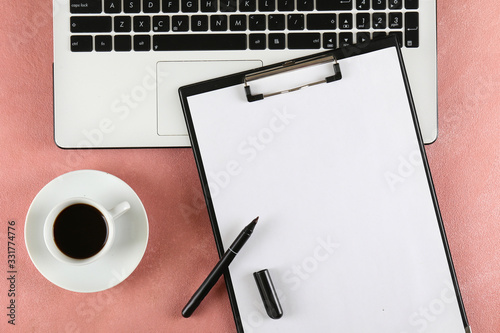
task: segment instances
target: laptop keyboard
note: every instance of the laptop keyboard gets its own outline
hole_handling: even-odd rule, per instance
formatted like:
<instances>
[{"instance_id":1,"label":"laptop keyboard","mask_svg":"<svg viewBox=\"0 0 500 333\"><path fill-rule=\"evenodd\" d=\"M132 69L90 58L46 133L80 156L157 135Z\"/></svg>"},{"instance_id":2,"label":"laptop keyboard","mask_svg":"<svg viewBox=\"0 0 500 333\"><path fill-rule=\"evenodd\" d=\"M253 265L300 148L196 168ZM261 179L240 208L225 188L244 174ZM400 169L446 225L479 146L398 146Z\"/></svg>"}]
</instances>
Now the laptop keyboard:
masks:
<instances>
[{"instance_id":1,"label":"laptop keyboard","mask_svg":"<svg viewBox=\"0 0 500 333\"><path fill-rule=\"evenodd\" d=\"M70 0L70 12L71 52L185 51L234 50L330 49L355 43L362 43L371 39L390 34L395 34L403 47L414 48L419 47L419 25L418 0L122 0Z\"/></svg>"}]
</instances>

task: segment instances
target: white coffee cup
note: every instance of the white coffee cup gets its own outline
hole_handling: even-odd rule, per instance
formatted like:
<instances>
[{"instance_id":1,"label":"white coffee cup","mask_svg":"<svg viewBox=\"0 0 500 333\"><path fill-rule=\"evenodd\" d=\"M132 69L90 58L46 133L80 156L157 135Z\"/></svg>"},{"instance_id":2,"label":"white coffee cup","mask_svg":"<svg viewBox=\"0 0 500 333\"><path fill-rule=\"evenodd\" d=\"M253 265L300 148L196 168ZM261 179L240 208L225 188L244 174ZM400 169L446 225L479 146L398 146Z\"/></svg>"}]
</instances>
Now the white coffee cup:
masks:
<instances>
[{"instance_id":1,"label":"white coffee cup","mask_svg":"<svg viewBox=\"0 0 500 333\"><path fill-rule=\"evenodd\" d=\"M130 209L130 204L126 201L121 202L110 209L106 209L103 205L93 200L82 197L75 197L63 201L58 204L51 210L46 218L43 231L45 244L50 253L61 262L76 265L83 265L88 264L102 257L109 251L113 244L115 237L116 230L115 223L118 218ZM73 255L75 253L92 253L87 256ZM100 213L101 219L97 218ZM83 216L87 217L85 220Z\"/></svg>"}]
</instances>

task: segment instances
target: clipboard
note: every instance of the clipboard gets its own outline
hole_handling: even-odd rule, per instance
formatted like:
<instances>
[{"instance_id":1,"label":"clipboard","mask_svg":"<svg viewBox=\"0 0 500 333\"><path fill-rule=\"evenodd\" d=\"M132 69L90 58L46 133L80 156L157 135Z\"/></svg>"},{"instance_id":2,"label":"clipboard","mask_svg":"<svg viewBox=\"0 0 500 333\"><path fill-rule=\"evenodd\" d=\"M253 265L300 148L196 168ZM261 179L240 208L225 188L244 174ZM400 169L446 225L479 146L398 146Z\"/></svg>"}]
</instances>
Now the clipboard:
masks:
<instances>
[{"instance_id":1,"label":"clipboard","mask_svg":"<svg viewBox=\"0 0 500 333\"><path fill-rule=\"evenodd\" d=\"M225 280L238 332L387 332L402 333L425 332L439 333L470 332L441 218L401 52L395 38L384 38L363 45L359 44L179 88L180 96L218 251L221 256L243 226L256 216L260 216L259 224L250 239L225 274ZM283 309L283 318L276 320L268 318L251 273L269 269Z\"/></svg>"}]
</instances>

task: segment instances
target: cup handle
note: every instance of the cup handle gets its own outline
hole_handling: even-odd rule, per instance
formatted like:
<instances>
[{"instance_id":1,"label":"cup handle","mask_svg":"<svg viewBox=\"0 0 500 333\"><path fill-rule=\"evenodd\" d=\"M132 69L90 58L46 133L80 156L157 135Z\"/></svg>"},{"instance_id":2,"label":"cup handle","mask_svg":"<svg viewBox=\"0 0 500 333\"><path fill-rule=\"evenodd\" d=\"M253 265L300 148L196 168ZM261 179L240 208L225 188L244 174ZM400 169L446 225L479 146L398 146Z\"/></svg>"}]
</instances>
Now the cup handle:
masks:
<instances>
[{"instance_id":1,"label":"cup handle","mask_svg":"<svg viewBox=\"0 0 500 333\"><path fill-rule=\"evenodd\" d=\"M116 219L126 212L131 208L129 203L126 201L124 201L117 205L113 208L109 210L109 213L112 215L113 219Z\"/></svg>"}]
</instances>

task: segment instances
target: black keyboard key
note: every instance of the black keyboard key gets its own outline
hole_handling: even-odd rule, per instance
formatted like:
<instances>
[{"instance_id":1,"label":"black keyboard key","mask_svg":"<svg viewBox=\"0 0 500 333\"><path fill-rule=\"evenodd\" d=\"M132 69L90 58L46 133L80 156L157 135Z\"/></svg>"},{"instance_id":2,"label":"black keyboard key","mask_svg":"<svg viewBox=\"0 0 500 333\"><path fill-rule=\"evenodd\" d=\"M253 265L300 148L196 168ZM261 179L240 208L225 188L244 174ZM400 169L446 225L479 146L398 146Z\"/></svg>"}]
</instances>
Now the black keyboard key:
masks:
<instances>
[{"instance_id":1,"label":"black keyboard key","mask_svg":"<svg viewBox=\"0 0 500 333\"><path fill-rule=\"evenodd\" d=\"M402 4L403 0L389 0L389 9L393 10L397 10L402 9Z\"/></svg>"},{"instance_id":2,"label":"black keyboard key","mask_svg":"<svg viewBox=\"0 0 500 333\"><path fill-rule=\"evenodd\" d=\"M308 14L307 17L307 29L310 30L335 30L337 26L336 18L336 14Z\"/></svg>"},{"instance_id":3,"label":"black keyboard key","mask_svg":"<svg viewBox=\"0 0 500 333\"><path fill-rule=\"evenodd\" d=\"M348 45L352 45L353 43L353 34L349 32L343 32L339 33L339 41L340 47L344 47Z\"/></svg>"},{"instance_id":4,"label":"black keyboard key","mask_svg":"<svg viewBox=\"0 0 500 333\"><path fill-rule=\"evenodd\" d=\"M181 0L181 11L183 12L190 13L197 12L198 10L198 0Z\"/></svg>"},{"instance_id":5,"label":"black keyboard key","mask_svg":"<svg viewBox=\"0 0 500 333\"><path fill-rule=\"evenodd\" d=\"M353 0L316 0L316 9L320 11L342 10L352 10L353 8Z\"/></svg>"},{"instance_id":6,"label":"black keyboard key","mask_svg":"<svg viewBox=\"0 0 500 333\"><path fill-rule=\"evenodd\" d=\"M79 14L80 13L101 13L102 11L102 4L101 0L71 0L70 3L70 12Z\"/></svg>"},{"instance_id":7,"label":"black keyboard key","mask_svg":"<svg viewBox=\"0 0 500 333\"><path fill-rule=\"evenodd\" d=\"M70 18L71 33L90 33L107 32L111 32L112 24L112 20L110 16L74 16Z\"/></svg>"},{"instance_id":8,"label":"black keyboard key","mask_svg":"<svg viewBox=\"0 0 500 333\"><path fill-rule=\"evenodd\" d=\"M88 52L92 51L93 47L93 43L92 36L83 36L79 35L81 36L71 36L70 43L72 53L73 52Z\"/></svg>"},{"instance_id":9,"label":"black keyboard key","mask_svg":"<svg viewBox=\"0 0 500 333\"><path fill-rule=\"evenodd\" d=\"M256 10L256 0L240 0L239 5L239 10L242 12L255 12Z\"/></svg>"},{"instance_id":10,"label":"black keyboard key","mask_svg":"<svg viewBox=\"0 0 500 333\"><path fill-rule=\"evenodd\" d=\"M223 12L236 12L237 8L237 1L235 0L220 0L220 11Z\"/></svg>"},{"instance_id":11,"label":"black keyboard key","mask_svg":"<svg viewBox=\"0 0 500 333\"><path fill-rule=\"evenodd\" d=\"M386 14L384 13L373 13L372 20L373 18L373 28L376 29L385 29L386 27Z\"/></svg>"},{"instance_id":12,"label":"black keyboard key","mask_svg":"<svg viewBox=\"0 0 500 333\"><path fill-rule=\"evenodd\" d=\"M319 49L321 46L321 38L320 33L289 33L288 36L288 49Z\"/></svg>"},{"instance_id":13,"label":"black keyboard key","mask_svg":"<svg viewBox=\"0 0 500 333\"><path fill-rule=\"evenodd\" d=\"M419 46L419 16L418 12L405 12L405 46L409 48L415 48Z\"/></svg>"},{"instance_id":14,"label":"black keyboard key","mask_svg":"<svg viewBox=\"0 0 500 333\"><path fill-rule=\"evenodd\" d=\"M134 51L149 51L151 48L151 39L150 35L134 35Z\"/></svg>"},{"instance_id":15,"label":"black keyboard key","mask_svg":"<svg viewBox=\"0 0 500 333\"><path fill-rule=\"evenodd\" d=\"M395 13L391 12L390 14L389 12L389 22L388 22L390 30L391 29L400 29L402 28L403 18L402 13Z\"/></svg>"},{"instance_id":16,"label":"black keyboard key","mask_svg":"<svg viewBox=\"0 0 500 333\"><path fill-rule=\"evenodd\" d=\"M314 10L314 0L297 0L297 7L298 11L310 11Z\"/></svg>"},{"instance_id":17,"label":"black keyboard key","mask_svg":"<svg viewBox=\"0 0 500 333\"><path fill-rule=\"evenodd\" d=\"M133 19L134 28L134 32L149 32L150 30L150 26L151 20L149 16L135 16Z\"/></svg>"},{"instance_id":18,"label":"black keyboard key","mask_svg":"<svg viewBox=\"0 0 500 333\"><path fill-rule=\"evenodd\" d=\"M160 9L160 0L143 0L143 12L146 13L159 13Z\"/></svg>"},{"instance_id":19,"label":"black keyboard key","mask_svg":"<svg viewBox=\"0 0 500 333\"><path fill-rule=\"evenodd\" d=\"M386 32L380 31L378 32L373 32L372 39L382 38L387 36Z\"/></svg>"},{"instance_id":20,"label":"black keyboard key","mask_svg":"<svg viewBox=\"0 0 500 333\"><path fill-rule=\"evenodd\" d=\"M112 36L108 35L97 35L99 36L95 36L95 50L99 52L107 52L112 51Z\"/></svg>"},{"instance_id":21,"label":"black keyboard key","mask_svg":"<svg viewBox=\"0 0 500 333\"><path fill-rule=\"evenodd\" d=\"M260 0L258 1L259 5L259 11L265 11L263 12L274 11L276 8L276 0Z\"/></svg>"},{"instance_id":22,"label":"black keyboard key","mask_svg":"<svg viewBox=\"0 0 500 333\"><path fill-rule=\"evenodd\" d=\"M372 8L375 10L382 10L386 9L386 0L372 0Z\"/></svg>"},{"instance_id":23,"label":"black keyboard key","mask_svg":"<svg viewBox=\"0 0 500 333\"><path fill-rule=\"evenodd\" d=\"M245 50L247 47L247 38L246 34L192 34L182 35L153 35L153 50L158 51L192 51L199 50L203 51L216 50Z\"/></svg>"},{"instance_id":24,"label":"black keyboard key","mask_svg":"<svg viewBox=\"0 0 500 333\"><path fill-rule=\"evenodd\" d=\"M286 45L286 37L284 33L272 33L268 35L268 45L269 49L278 50L280 50L285 49Z\"/></svg>"},{"instance_id":25,"label":"black keyboard key","mask_svg":"<svg viewBox=\"0 0 500 333\"><path fill-rule=\"evenodd\" d=\"M246 15L231 15L229 21L229 29L232 31L245 31L247 28L247 24Z\"/></svg>"},{"instance_id":26,"label":"black keyboard key","mask_svg":"<svg viewBox=\"0 0 500 333\"><path fill-rule=\"evenodd\" d=\"M287 19L288 23L288 30L303 30L305 25L304 18L304 14L289 14Z\"/></svg>"},{"instance_id":27,"label":"black keyboard key","mask_svg":"<svg viewBox=\"0 0 500 333\"><path fill-rule=\"evenodd\" d=\"M419 7L419 1L417 0L405 0L405 8L408 9L418 9Z\"/></svg>"},{"instance_id":28,"label":"black keyboard key","mask_svg":"<svg viewBox=\"0 0 500 333\"><path fill-rule=\"evenodd\" d=\"M268 29L271 30L284 30L286 25L285 19L285 15L283 14L270 14L268 17Z\"/></svg>"},{"instance_id":29,"label":"black keyboard key","mask_svg":"<svg viewBox=\"0 0 500 333\"><path fill-rule=\"evenodd\" d=\"M266 35L264 34L250 34L249 37L249 48L252 50L262 50L266 49Z\"/></svg>"},{"instance_id":30,"label":"black keyboard key","mask_svg":"<svg viewBox=\"0 0 500 333\"><path fill-rule=\"evenodd\" d=\"M295 7L294 2L294 0L277 0L278 2L278 11L294 11Z\"/></svg>"},{"instance_id":31,"label":"black keyboard key","mask_svg":"<svg viewBox=\"0 0 500 333\"><path fill-rule=\"evenodd\" d=\"M402 32L390 32L389 35L395 35L397 39L399 46L402 47L403 45L403 36Z\"/></svg>"},{"instance_id":32,"label":"black keyboard key","mask_svg":"<svg viewBox=\"0 0 500 333\"><path fill-rule=\"evenodd\" d=\"M153 17L153 21L152 30L155 32L165 32L169 31L170 21L170 17L168 16L155 16Z\"/></svg>"},{"instance_id":33,"label":"black keyboard key","mask_svg":"<svg viewBox=\"0 0 500 333\"><path fill-rule=\"evenodd\" d=\"M356 9L361 10L369 10L370 8L370 1L372 0L356 0Z\"/></svg>"},{"instance_id":34,"label":"black keyboard key","mask_svg":"<svg viewBox=\"0 0 500 333\"><path fill-rule=\"evenodd\" d=\"M195 15L191 16L191 30L194 31L198 32L203 31L208 31L209 25L208 16L204 15Z\"/></svg>"},{"instance_id":35,"label":"black keyboard key","mask_svg":"<svg viewBox=\"0 0 500 333\"><path fill-rule=\"evenodd\" d=\"M356 25L357 29L369 29L370 27L370 14L368 13L358 13L356 16Z\"/></svg>"},{"instance_id":36,"label":"black keyboard key","mask_svg":"<svg viewBox=\"0 0 500 333\"><path fill-rule=\"evenodd\" d=\"M336 33L324 33L323 36L323 48L328 49L333 49L337 48L337 37Z\"/></svg>"},{"instance_id":37,"label":"black keyboard key","mask_svg":"<svg viewBox=\"0 0 500 333\"><path fill-rule=\"evenodd\" d=\"M200 3L200 11L203 12L217 12L218 8L218 4L217 0L201 0Z\"/></svg>"},{"instance_id":38,"label":"black keyboard key","mask_svg":"<svg viewBox=\"0 0 500 333\"><path fill-rule=\"evenodd\" d=\"M262 31L266 29L266 16L261 14L258 14L254 15L250 15L248 19L249 19L249 30L254 31Z\"/></svg>"},{"instance_id":39,"label":"black keyboard key","mask_svg":"<svg viewBox=\"0 0 500 333\"><path fill-rule=\"evenodd\" d=\"M201 11L204 12L217 12L218 8L218 4L217 0L201 0L200 7Z\"/></svg>"},{"instance_id":40,"label":"black keyboard key","mask_svg":"<svg viewBox=\"0 0 500 333\"><path fill-rule=\"evenodd\" d=\"M340 14L339 15L339 28L345 30L349 30L353 28L353 18L352 14L348 13L342 13Z\"/></svg>"},{"instance_id":41,"label":"black keyboard key","mask_svg":"<svg viewBox=\"0 0 500 333\"><path fill-rule=\"evenodd\" d=\"M181 32L188 31L189 29L189 16L185 15L175 15L177 16L172 16L171 23L172 21L172 31L177 32Z\"/></svg>"},{"instance_id":42,"label":"black keyboard key","mask_svg":"<svg viewBox=\"0 0 500 333\"><path fill-rule=\"evenodd\" d=\"M368 32L358 32L356 35L356 43L358 44L362 44L366 45L370 40L370 33Z\"/></svg>"},{"instance_id":43,"label":"black keyboard key","mask_svg":"<svg viewBox=\"0 0 500 333\"><path fill-rule=\"evenodd\" d=\"M121 2L121 0L105 0L104 3L104 9L105 13L120 13L122 9Z\"/></svg>"},{"instance_id":44,"label":"black keyboard key","mask_svg":"<svg viewBox=\"0 0 500 333\"><path fill-rule=\"evenodd\" d=\"M130 32L131 30L131 17L129 16L115 16L114 19L114 31L117 32Z\"/></svg>"},{"instance_id":45,"label":"black keyboard key","mask_svg":"<svg viewBox=\"0 0 500 333\"><path fill-rule=\"evenodd\" d=\"M139 13L141 10L141 1L139 0L127 0L125 1L124 2L124 7L123 9L125 13Z\"/></svg>"},{"instance_id":46,"label":"black keyboard key","mask_svg":"<svg viewBox=\"0 0 500 333\"><path fill-rule=\"evenodd\" d=\"M228 19L226 15L214 15L210 17L210 29L213 31L226 31L228 28Z\"/></svg>"},{"instance_id":47,"label":"black keyboard key","mask_svg":"<svg viewBox=\"0 0 500 333\"><path fill-rule=\"evenodd\" d=\"M122 52L127 51L131 51L131 36L129 35L115 35L114 38L114 47L115 51Z\"/></svg>"},{"instance_id":48,"label":"black keyboard key","mask_svg":"<svg viewBox=\"0 0 500 333\"><path fill-rule=\"evenodd\" d=\"M179 0L162 0L162 11L166 13L174 13L179 12L180 5L179 4Z\"/></svg>"}]
</instances>

